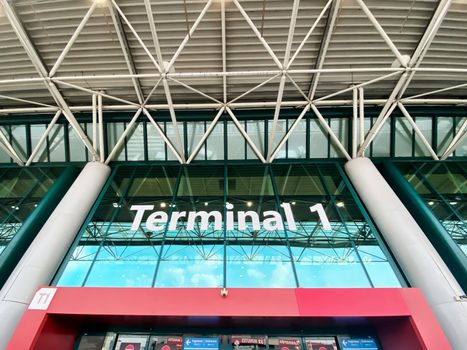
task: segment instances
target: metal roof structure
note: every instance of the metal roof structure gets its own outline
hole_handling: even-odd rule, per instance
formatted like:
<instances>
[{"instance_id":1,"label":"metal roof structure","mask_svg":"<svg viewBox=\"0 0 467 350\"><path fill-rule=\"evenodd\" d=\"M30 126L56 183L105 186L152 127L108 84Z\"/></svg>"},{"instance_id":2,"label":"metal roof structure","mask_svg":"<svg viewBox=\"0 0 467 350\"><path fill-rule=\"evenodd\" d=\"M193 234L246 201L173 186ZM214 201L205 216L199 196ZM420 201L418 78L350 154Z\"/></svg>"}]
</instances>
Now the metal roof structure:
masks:
<instances>
[{"instance_id":1,"label":"metal roof structure","mask_svg":"<svg viewBox=\"0 0 467 350\"><path fill-rule=\"evenodd\" d=\"M223 113L228 114L262 162L270 163L293 131L294 127L308 111L313 111L332 140L347 159L362 155L395 108L402 112L435 159L446 159L466 137L467 119L464 120L452 142L442 154L435 154L404 105L465 105L467 99L467 0L312 0L55 0L0 0L0 114L50 113L52 126L63 115L71 124L95 159L109 163L138 118L148 118L182 164L191 162ZM261 154L235 116L236 109L273 108L274 112L270 141L272 146L276 136L276 125L283 108L297 108L302 112L276 148L269 147L268 155ZM184 155L180 135L171 143L154 119L155 112L169 110L174 129L178 131L177 110L209 110L213 119L203 138L190 155ZM73 113L93 112L96 131L102 141L103 111L131 111L135 114L112 151L106 156L94 137L91 141L79 125ZM320 106L338 106L353 105L353 148L348 150L340 143L319 111ZM382 109L370 131L362 128L365 106L378 106ZM4 135L0 132L0 145L19 165L31 164L35 154L28 159L21 159Z\"/></svg>"}]
</instances>

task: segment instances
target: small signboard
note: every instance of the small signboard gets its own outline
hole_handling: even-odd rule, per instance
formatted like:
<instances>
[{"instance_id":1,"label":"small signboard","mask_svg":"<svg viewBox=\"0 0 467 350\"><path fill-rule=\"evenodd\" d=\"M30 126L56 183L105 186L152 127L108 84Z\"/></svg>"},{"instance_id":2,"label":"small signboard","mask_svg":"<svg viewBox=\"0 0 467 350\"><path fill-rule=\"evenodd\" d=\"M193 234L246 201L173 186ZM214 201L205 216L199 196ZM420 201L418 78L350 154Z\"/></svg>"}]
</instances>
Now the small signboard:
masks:
<instances>
[{"instance_id":1,"label":"small signboard","mask_svg":"<svg viewBox=\"0 0 467 350\"><path fill-rule=\"evenodd\" d=\"M380 349L376 342L373 338L369 337L367 338L339 338L340 345L342 350L380 350Z\"/></svg>"},{"instance_id":2,"label":"small signboard","mask_svg":"<svg viewBox=\"0 0 467 350\"><path fill-rule=\"evenodd\" d=\"M217 338L185 338L183 344L183 350L218 350L219 348L219 339Z\"/></svg>"},{"instance_id":3,"label":"small signboard","mask_svg":"<svg viewBox=\"0 0 467 350\"><path fill-rule=\"evenodd\" d=\"M57 290L57 288L40 288L35 294L28 308L28 309L33 310L47 310Z\"/></svg>"}]
</instances>

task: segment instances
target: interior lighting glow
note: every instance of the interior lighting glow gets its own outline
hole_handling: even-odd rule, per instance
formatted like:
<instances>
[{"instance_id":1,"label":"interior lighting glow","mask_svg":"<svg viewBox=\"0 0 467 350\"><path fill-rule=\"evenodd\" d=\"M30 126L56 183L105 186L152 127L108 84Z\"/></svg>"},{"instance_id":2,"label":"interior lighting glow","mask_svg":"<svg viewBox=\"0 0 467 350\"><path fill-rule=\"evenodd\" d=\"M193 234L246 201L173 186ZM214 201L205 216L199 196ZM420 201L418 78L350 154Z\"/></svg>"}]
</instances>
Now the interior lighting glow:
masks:
<instances>
[{"instance_id":1,"label":"interior lighting glow","mask_svg":"<svg viewBox=\"0 0 467 350\"><path fill-rule=\"evenodd\" d=\"M433 206L434 205L434 201L430 201L429 200L428 205Z\"/></svg>"},{"instance_id":2,"label":"interior lighting glow","mask_svg":"<svg viewBox=\"0 0 467 350\"><path fill-rule=\"evenodd\" d=\"M204 202L204 206L208 206L209 203L208 202Z\"/></svg>"},{"instance_id":3,"label":"interior lighting glow","mask_svg":"<svg viewBox=\"0 0 467 350\"><path fill-rule=\"evenodd\" d=\"M452 205L456 205L459 203L456 201L450 201L449 204Z\"/></svg>"},{"instance_id":4,"label":"interior lighting glow","mask_svg":"<svg viewBox=\"0 0 467 350\"><path fill-rule=\"evenodd\" d=\"M294 201L291 202L292 205L296 205L296 202Z\"/></svg>"},{"instance_id":5,"label":"interior lighting glow","mask_svg":"<svg viewBox=\"0 0 467 350\"><path fill-rule=\"evenodd\" d=\"M105 6L109 1L107 0L95 0L98 6L101 7Z\"/></svg>"},{"instance_id":6,"label":"interior lighting glow","mask_svg":"<svg viewBox=\"0 0 467 350\"><path fill-rule=\"evenodd\" d=\"M165 208L167 204L165 202L161 202L160 205L161 208Z\"/></svg>"},{"instance_id":7,"label":"interior lighting glow","mask_svg":"<svg viewBox=\"0 0 467 350\"><path fill-rule=\"evenodd\" d=\"M340 201L341 202L337 202L336 205L337 207L341 207L341 208L345 206L344 202Z\"/></svg>"},{"instance_id":8,"label":"interior lighting glow","mask_svg":"<svg viewBox=\"0 0 467 350\"><path fill-rule=\"evenodd\" d=\"M250 207L254 204L250 201L249 201L246 203L247 207Z\"/></svg>"}]
</instances>

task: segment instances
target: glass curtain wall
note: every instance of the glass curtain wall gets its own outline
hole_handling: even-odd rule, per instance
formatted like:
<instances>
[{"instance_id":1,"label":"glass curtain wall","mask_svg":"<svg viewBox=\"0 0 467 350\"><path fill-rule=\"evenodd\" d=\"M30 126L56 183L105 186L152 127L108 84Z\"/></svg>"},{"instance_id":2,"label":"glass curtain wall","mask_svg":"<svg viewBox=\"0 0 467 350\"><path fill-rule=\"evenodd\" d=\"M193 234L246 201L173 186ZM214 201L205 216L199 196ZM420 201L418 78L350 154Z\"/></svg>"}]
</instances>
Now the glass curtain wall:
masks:
<instances>
[{"instance_id":1,"label":"glass curtain wall","mask_svg":"<svg viewBox=\"0 0 467 350\"><path fill-rule=\"evenodd\" d=\"M117 166L75 244L54 281L61 286L196 287L294 287L396 287L404 284L378 234L351 188L338 163L323 164L243 165L185 166Z\"/></svg>"},{"instance_id":2,"label":"glass curtain wall","mask_svg":"<svg viewBox=\"0 0 467 350\"><path fill-rule=\"evenodd\" d=\"M276 155L275 159L332 159L343 158L342 154L335 146L317 118L310 111L295 126L293 133ZM396 114L390 117L382 126L380 131L365 152L366 156L382 158L395 157L404 158L423 157L428 158L430 154L418 136L405 118ZM230 117L224 115L219 120L193 160L194 163L230 160L258 160L257 156L241 134ZM177 158L150 122L141 117L131 132L127 134L120 151L114 157L115 162L170 161L177 162ZM271 143L272 115L270 110L244 115L239 111L239 122L264 158L270 151L268 147L275 148L295 123L299 111L284 109L277 123L275 138ZM40 163L55 162L83 162L92 160L92 157L70 125L60 119L40 149L34 161ZM437 154L443 154L463 124L464 116L445 116L436 112L416 113L413 117L422 133ZM28 158L47 127L47 123L27 122L20 125L0 125L0 130L11 143L16 152ZM213 116L192 114L179 117L179 130L185 158L188 159L210 125ZM352 111L336 109L322 109L324 117L336 136L347 149L351 149ZM107 155L113 149L124 130L128 127L131 116L109 114L105 120L105 147ZM171 121L162 112L156 119L160 128L172 143L176 144L177 137ZM377 114L365 112L364 131L368 132L377 120ZM452 157L467 157L467 141L465 141L453 152ZM81 126L89 138L92 134L92 124L88 119ZM13 162L5 152L0 152L0 164Z\"/></svg>"},{"instance_id":3,"label":"glass curtain wall","mask_svg":"<svg viewBox=\"0 0 467 350\"><path fill-rule=\"evenodd\" d=\"M467 182L466 178L467 172L467 162L404 162L395 164L417 192L444 226L452 238L467 256Z\"/></svg>"},{"instance_id":4,"label":"glass curtain wall","mask_svg":"<svg viewBox=\"0 0 467 350\"><path fill-rule=\"evenodd\" d=\"M21 227L23 223L33 211L64 168L39 168L32 167L28 168L0 168L0 255Z\"/></svg>"}]
</instances>

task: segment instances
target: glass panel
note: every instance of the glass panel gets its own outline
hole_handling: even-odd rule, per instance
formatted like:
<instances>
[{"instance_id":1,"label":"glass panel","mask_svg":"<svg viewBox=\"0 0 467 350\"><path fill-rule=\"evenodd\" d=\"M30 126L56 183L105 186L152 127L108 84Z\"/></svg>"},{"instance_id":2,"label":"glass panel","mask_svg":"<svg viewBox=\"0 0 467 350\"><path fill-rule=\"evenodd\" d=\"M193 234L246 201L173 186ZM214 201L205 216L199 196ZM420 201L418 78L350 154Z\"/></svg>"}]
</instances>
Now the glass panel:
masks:
<instances>
[{"instance_id":1,"label":"glass panel","mask_svg":"<svg viewBox=\"0 0 467 350\"><path fill-rule=\"evenodd\" d=\"M442 154L446 149L452 140L453 136L454 121L452 117L439 117L436 119L437 135L437 146L438 154Z\"/></svg>"},{"instance_id":2,"label":"glass panel","mask_svg":"<svg viewBox=\"0 0 467 350\"><path fill-rule=\"evenodd\" d=\"M53 127L48 137L49 151L50 159L51 163L56 161L61 162L65 161L65 153L64 130L64 124L57 124L53 126Z\"/></svg>"},{"instance_id":3,"label":"glass panel","mask_svg":"<svg viewBox=\"0 0 467 350\"><path fill-rule=\"evenodd\" d=\"M223 245L206 245L193 243L191 244L186 243L181 245L169 242L164 248L156 281L155 287L221 287L223 283ZM184 230L186 226L179 225L179 231ZM188 231L185 235L191 235ZM207 233L212 235L212 232Z\"/></svg>"},{"instance_id":4,"label":"glass panel","mask_svg":"<svg viewBox=\"0 0 467 350\"><path fill-rule=\"evenodd\" d=\"M111 241L114 235L118 239L121 228L113 226L117 229L114 233L110 228L106 233L106 237L108 241L101 246L85 282L87 286L93 286L104 287L109 286L120 287L151 287L153 279L158 256L157 250L148 243L144 245L140 245L143 237L138 240L135 233L131 242L123 242L124 246L118 246L115 241ZM132 242L135 246L130 245Z\"/></svg>"},{"instance_id":5,"label":"glass panel","mask_svg":"<svg viewBox=\"0 0 467 350\"><path fill-rule=\"evenodd\" d=\"M272 149L275 150L275 149L287 131L287 120L283 119L281 121L281 119L277 121L277 123L275 137L272 144ZM286 158L287 157L287 153L285 145L284 146L278 153L277 152L276 159ZM270 145L270 139L272 136L272 126L273 122L272 120L268 120L268 142Z\"/></svg>"},{"instance_id":6,"label":"glass panel","mask_svg":"<svg viewBox=\"0 0 467 350\"><path fill-rule=\"evenodd\" d=\"M390 119L388 119L383 125L378 133L375 137L373 143L371 144L372 150L372 156L377 157L390 157L390 140L391 132ZM365 118L365 123L367 120ZM375 121L376 119L372 120Z\"/></svg>"},{"instance_id":7,"label":"glass panel","mask_svg":"<svg viewBox=\"0 0 467 350\"><path fill-rule=\"evenodd\" d=\"M264 127L265 123L264 120L260 120L256 121L246 121L247 132L251 139L263 156L264 156L265 152L265 148ZM258 158L249 145L248 144L247 151L247 159L256 159Z\"/></svg>"},{"instance_id":8,"label":"glass panel","mask_svg":"<svg viewBox=\"0 0 467 350\"><path fill-rule=\"evenodd\" d=\"M207 140L204 147L207 147L207 160L220 160L224 159L224 122L219 122L214 128Z\"/></svg>"},{"instance_id":9,"label":"glass panel","mask_svg":"<svg viewBox=\"0 0 467 350\"><path fill-rule=\"evenodd\" d=\"M287 144L288 152L288 158L306 158L306 121L303 117L293 131L293 133L288 140ZM289 129L292 125L295 120L289 120Z\"/></svg>"},{"instance_id":10,"label":"glass panel","mask_svg":"<svg viewBox=\"0 0 467 350\"><path fill-rule=\"evenodd\" d=\"M96 254L99 248L98 246L86 246L82 245L77 247L76 247L66 267L61 276L58 286L75 286L80 287L83 285L88 272L93 262L96 258Z\"/></svg>"},{"instance_id":11,"label":"glass panel","mask_svg":"<svg viewBox=\"0 0 467 350\"><path fill-rule=\"evenodd\" d=\"M0 163L9 163L12 161L9 155L2 149L0 149ZM3 133L3 134L7 140L11 138L9 138L9 133L10 127L8 126L0 126L0 132Z\"/></svg>"},{"instance_id":12,"label":"glass panel","mask_svg":"<svg viewBox=\"0 0 467 350\"><path fill-rule=\"evenodd\" d=\"M378 258L380 263L376 269L377 281L372 280L373 275L368 272L360 251L368 248L371 252L374 247L379 247L375 237L376 232L366 222L360 209L356 204L335 165L303 165L273 166L274 178L276 182L280 201L289 204L295 221L295 227L288 226L288 237L291 248L292 255L300 286L305 287L369 287L379 285L401 286L384 253L379 252ZM325 227L325 220L329 221L329 227ZM321 215L317 208L322 208ZM369 264L374 261L367 259Z\"/></svg>"},{"instance_id":13,"label":"glass panel","mask_svg":"<svg viewBox=\"0 0 467 350\"><path fill-rule=\"evenodd\" d=\"M165 229L159 230L148 227L146 221L151 213L158 210L165 212L169 208L175 189L179 167L145 166L147 167L120 167L116 172L97 209L82 235L76 249L70 259L72 263L66 266L58 284L63 285L77 285L81 283L86 286L114 286L151 287L154 281L155 271L159 257ZM138 220L136 216L138 212L132 205L146 206ZM72 275L77 276L72 281ZM132 229L133 224L137 226Z\"/></svg>"},{"instance_id":14,"label":"glass panel","mask_svg":"<svg viewBox=\"0 0 467 350\"><path fill-rule=\"evenodd\" d=\"M245 140L238 130L234 123L229 121L227 124L228 151L228 159L245 159L245 150L246 144Z\"/></svg>"},{"instance_id":15,"label":"glass panel","mask_svg":"<svg viewBox=\"0 0 467 350\"><path fill-rule=\"evenodd\" d=\"M127 161L137 161L144 160L144 123L136 123L132 132L126 138L126 143Z\"/></svg>"},{"instance_id":16,"label":"glass panel","mask_svg":"<svg viewBox=\"0 0 467 350\"><path fill-rule=\"evenodd\" d=\"M177 133L176 128L175 130L172 122L166 122L165 125L166 135L167 137L175 148L177 150L180 152L180 147L178 141ZM185 147L184 132L184 127L183 123L178 123L177 126L178 130L181 140L182 146L181 146L184 151ZM172 151L168 150L167 155L167 159L170 160L177 160L176 156Z\"/></svg>"},{"instance_id":17,"label":"glass panel","mask_svg":"<svg viewBox=\"0 0 467 350\"><path fill-rule=\"evenodd\" d=\"M44 133L46 129L46 125L42 124L34 124L30 126L31 138L31 144L33 149L35 148L39 141L41 137ZM38 151L35 159L33 160L36 162L47 162L48 160L47 147L47 142L44 142L41 146Z\"/></svg>"},{"instance_id":18,"label":"glass panel","mask_svg":"<svg viewBox=\"0 0 467 350\"><path fill-rule=\"evenodd\" d=\"M107 123L107 134L108 150L112 150L118 141L118 140L123 133L125 129L125 124L122 122L113 122L111 123ZM114 160L122 161L126 160L125 153L126 153L124 144L120 149L117 156L114 157Z\"/></svg>"},{"instance_id":19,"label":"glass panel","mask_svg":"<svg viewBox=\"0 0 467 350\"><path fill-rule=\"evenodd\" d=\"M287 246L268 246L266 242L256 245L240 244L242 245L229 245L227 248L227 286L232 287L257 288L291 288L296 287L290 255Z\"/></svg>"},{"instance_id":20,"label":"glass panel","mask_svg":"<svg viewBox=\"0 0 467 350\"><path fill-rule=\"evenodd\" d=\"M149 122L146 123L147 133L148 160L166 160L166 147L165 143L163 139L152 124ZM157 124L164 130L164 123ZM169 149L168 152L172 152Z\"/></svg>"},{"instance_id":21,"label":"glass panel","mask_svg":"<svg viewBox=\"0 0 467 350\"><path fill-rule=\"evenodd\" d=\"M432 117L416 117L416 124L430 145L432 145L432 128L433 130L432 121ZM424 144L419 136L415 132L415 156L430 156L430 153L427 148Z\"/></svg>"},{"instance_id":22,"label":"glass panel","mask_svg":"<svg viewBox=\"0 0 467 350\"><path fill-rule=\"evenodd\" d=\"M72 126L68 124L69 150L70 148L70 161L86 161L86 155L87 151L85 146L83 144L79 137L74 130ZM85 124L81 123L80 122L80 126L85 130Z\"/></svg>"},{"instance_id":23,"label":"glass panel","mask_svg":"<svg viewBox=\"0 0 467 350\"><path fill-rule=\"evenodd\" d=\"M467 225L465 222L467 215L467 181L466 162L460 162L453 163L444 162L411 162L410 164L404 163L396 163L400 171L406 178L432 211L435 216L439 219L454 241L467 256Z\"/></svg>"},{"instance_id":24,"label":"glass panel","mask_svg":"<svg viewBox=\"0 0 467 350\"><path fill-rule=\"evenodd\" d=\"M395 134L395 156L403 156L408 157L412 156L412 143L413 143L412 139L413 131L411 126L407 119L400 117L402 118L396 118L395 129L396 127Z\"/></svg>"},{"instance_id":25,"label":"glass panel","mask_svg":"<svg viewBox=\"0 0 467 350\"><path fill-rule=\"evenodd\" d=\"M227 195L227 202L231 207L226 209L232 210L234 216L232 226L227 228L226 232L228 244L226 254L227 286L234 287L296 287L290 253L287 244L286 234L283 228L283 219L280 214L274 195L271 177L267 168L262 166L228 167L229 180ZM275 212L276 217L268 230L265 225L266 213L269 212L268 218L272 218L271 210Z\"/></svg>"},{"instance_id":26,"label":"glass panel","mask_svg":"<svg viewBox=\"0 0 467 350\"><path fill-rule=\"evenodd\" d=\"M188 152L190 157L194 149L198 144L202 138L206 130L205 127L205 122L188 122L187 125ZM206 155L206 148L204 143L195 158L197 160L204 160Z\"/></svg>"},{"instance_id":27,"label":"glass panel","mask_svg":"<svg viewBox=\"0 0 467 350\"><path fill-rule=\"evenodd\" d=\"M322 127L317 119L310 119L310 158L328 158L328 139L326 131Z\"/></svg>"},{"instance_id":28,"label":"glass panel","mask_svg":"<svg viewBox=\"0 0 467 350\"><path fill-rule=\"evenodd\" d=\"M330 118L330 127L344 147L344 148L348 149L349 139L348 140L349 124L349 119L345 118ZM336 157L340 158L344 157L334 144L331 141L330 157Z\"/></svg>"},{"instance_id":29,"label":"glass panel","mask_svg":"<svg viewBox=\"0 0 467 350\"><path fill-rule=\"evenodd\" d=\"M11 142L12 146L16 151L19 155L21 155L25 156L27 153L27 144L26 129L26 125L12 125L11 127L10 125L11 135Z\"/></svg>"},{"instance_id":30,"label":"glass panel","mask_svg":"<svg viewBox=\"0 0 467 350\"><path fill-rule=\"evenodd\" d=\"M170 216L171 223L166 231L163 249L155 286L160 287L219 287L223 286L224 237L222 217L223 213L223 176L224 172L222 166L218 167L193 167L184 169L181 177L176 199L171 206L173 210Z\"/></svg>"},{"instance_id":31,"label":"glass panel","mask_svg":"<svg viewBox=\"0 0 467 350\"><path fill-rule=\"evenodd\" d=\"M46 168L6 168L0 169L0 251L4 251L10 242L21 227L23 223L37 207L38 203L43 197L63 170L63 168L55 168L50 167Z\"/></svg>"},{"instance_id":32,"label":"glass panel","mask_svg":"<svg viewBox=\"0 0 467 350\"><path fill-rule=\"evenodd\" d=\"M464 138L463 142L460 143L457 147L454 153L454 155L459 157L463 157L467 156L467 138ZM456 134L458 133L466 119L465 117L457 117L456 120Z\"/></svg>"}]
</instances>

